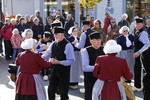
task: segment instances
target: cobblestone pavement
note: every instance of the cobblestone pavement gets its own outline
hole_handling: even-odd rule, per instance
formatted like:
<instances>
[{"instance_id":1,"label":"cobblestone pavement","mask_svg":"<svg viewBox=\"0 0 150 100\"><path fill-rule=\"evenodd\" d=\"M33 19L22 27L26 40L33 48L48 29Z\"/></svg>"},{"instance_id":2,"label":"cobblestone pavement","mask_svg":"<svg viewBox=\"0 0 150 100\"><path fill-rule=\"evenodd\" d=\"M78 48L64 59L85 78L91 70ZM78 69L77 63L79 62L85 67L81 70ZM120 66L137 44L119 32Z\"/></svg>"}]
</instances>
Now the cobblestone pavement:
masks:
<instances>
[{"instance_id":1,"label":"cobblestone pavement","mask_svg":"<svg viewBox=\"0 0 150 100\"><path fill-rule=\"evenodd\" d=\"M10 75L7 70L9 62L10 63L12 63L12 61L6 61L3 56L0 56L0 100L14 100L15 96L15 83L10 80L9 75ZM79 91L80 88L83 88L83 76L80 77L80 82L78 87L79 88L75 90L71 89L69 90L69 94L70 100L84 100L84 94L81 94ZM143 100L143 96L142 92L135 92L136 98L136 100ZM45 82L44 82L46 90L47 90L48 82L49 81ZM59 97L55 100L60 100Z\"/></svg>"}]
</instances>

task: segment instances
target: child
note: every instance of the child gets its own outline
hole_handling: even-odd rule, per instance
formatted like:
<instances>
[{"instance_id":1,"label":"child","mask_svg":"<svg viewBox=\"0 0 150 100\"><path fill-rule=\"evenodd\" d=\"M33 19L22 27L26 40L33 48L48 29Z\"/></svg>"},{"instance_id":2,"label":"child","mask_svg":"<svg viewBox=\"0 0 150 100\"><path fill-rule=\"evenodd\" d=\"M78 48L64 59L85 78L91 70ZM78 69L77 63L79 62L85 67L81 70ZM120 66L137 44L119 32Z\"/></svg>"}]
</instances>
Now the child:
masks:
<instances>
[{"instance_id":1,"label":"child","mask_svg":"<svg viewBox=\"0 0 150 100\"><path fill-rule=\"evenodd\" d=\"M13 34L11 38L11 42L13 47L13 63L15 62L16 56L19 55L17 54L21 52L20 46L22 42L22 39L17 28L15 28L12 32Z\"/></svg>"}]
</instances>

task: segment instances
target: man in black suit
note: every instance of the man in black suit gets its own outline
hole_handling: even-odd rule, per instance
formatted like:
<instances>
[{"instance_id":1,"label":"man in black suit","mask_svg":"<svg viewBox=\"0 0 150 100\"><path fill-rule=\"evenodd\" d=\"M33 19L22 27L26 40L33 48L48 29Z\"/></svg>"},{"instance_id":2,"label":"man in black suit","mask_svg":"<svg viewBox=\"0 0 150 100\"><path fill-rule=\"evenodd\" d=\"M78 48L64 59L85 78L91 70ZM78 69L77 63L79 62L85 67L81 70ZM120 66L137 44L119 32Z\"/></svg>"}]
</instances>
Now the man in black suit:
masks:
<instances>
[{"instance_id":1,"label":"man in black suit","mask_svg":"<svg viewBox=\"0 0 150 100\"><path fill-rule=\"evenodd\" d=\"M149 96L150 90L150 84L149 86L150 82L150 47L149 47L144 51L142 52L141 57L142 64L145 70L146 74L145 74L143 79L143 83L144 89L143 87L144 96L144 100L150 100L150 94Z\"/></svg>"}]
</instances>

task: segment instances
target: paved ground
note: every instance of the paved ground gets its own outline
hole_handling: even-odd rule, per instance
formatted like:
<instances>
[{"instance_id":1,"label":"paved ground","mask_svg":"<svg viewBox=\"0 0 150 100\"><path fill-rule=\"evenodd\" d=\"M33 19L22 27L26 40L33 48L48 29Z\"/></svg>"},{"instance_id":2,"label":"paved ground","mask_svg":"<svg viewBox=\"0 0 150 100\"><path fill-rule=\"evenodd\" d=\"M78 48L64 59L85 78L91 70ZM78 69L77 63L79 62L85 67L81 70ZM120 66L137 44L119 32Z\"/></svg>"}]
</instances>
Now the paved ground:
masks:
<instances>
[{"instance_id":1,"label":"paved ground","mask_svg":"<svg viewBox=\"0 0 150 100\"><path fill-rule=\"evenodd\" d=\"M9 75L11 75L7 72L8 64L12 62L13 61L6 61L1 55L0 57L0 100L14 100L15 94L15 83L10 80ZM84 88L83 87L83 76L81 76L80 80L79 87L78 89L74 90L70 89L69 94L70 100L84 100L83 97L84 99L84 94L82 94L79 92L79 88ZM143 100L143 96L142 92L135 92L136 98L136 100ZM46 90L47 88L48 82L44 82L45 86ZM56 100L60 100L58 97Z\"/></svg>"}]
</instances>

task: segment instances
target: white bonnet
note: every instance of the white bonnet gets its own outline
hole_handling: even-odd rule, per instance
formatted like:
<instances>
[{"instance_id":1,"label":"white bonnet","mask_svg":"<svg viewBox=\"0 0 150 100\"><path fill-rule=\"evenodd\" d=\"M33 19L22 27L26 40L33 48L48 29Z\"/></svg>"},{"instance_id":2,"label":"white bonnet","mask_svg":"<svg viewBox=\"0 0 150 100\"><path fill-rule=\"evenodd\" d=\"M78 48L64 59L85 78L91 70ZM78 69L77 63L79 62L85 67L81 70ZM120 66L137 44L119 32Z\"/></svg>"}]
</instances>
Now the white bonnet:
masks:
<instances>
[{"instance_id":1,"label":"white bonnet","mask_svg":"<svg viewBox=\"0 0 150 100\"><path fill-rule=\"evenodd\" d=\"M117 53L121 51L122 49L122 47L118 44L117 43L115 40L111 40L107 41L104 47L104 53L107 54Z\"/></svg>"}]
</instances>

